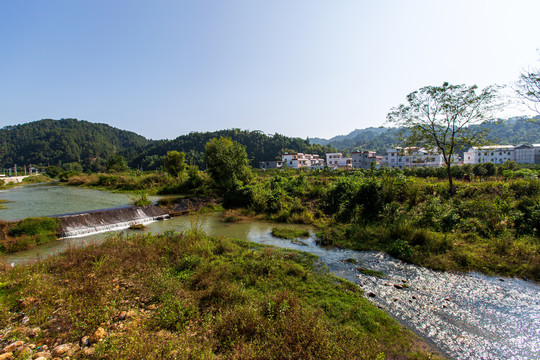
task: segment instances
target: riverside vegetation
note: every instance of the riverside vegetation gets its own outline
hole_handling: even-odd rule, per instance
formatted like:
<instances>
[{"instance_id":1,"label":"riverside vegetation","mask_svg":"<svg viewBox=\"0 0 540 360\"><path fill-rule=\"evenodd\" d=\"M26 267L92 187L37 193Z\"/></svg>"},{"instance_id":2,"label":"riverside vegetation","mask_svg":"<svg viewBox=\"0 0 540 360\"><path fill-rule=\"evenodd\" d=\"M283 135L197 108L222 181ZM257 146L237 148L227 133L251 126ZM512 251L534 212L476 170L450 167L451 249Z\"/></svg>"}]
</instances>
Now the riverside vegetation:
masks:
<instances>
[{"instance_id":1,"label":"riverside vegetation","mask_svg":"<svg viewBox=\"0 0 540 360\"><path fill-rule=\"evenodd\" d=\"M163 174L103 174L77 175L66 179L68 184L114 189L143 189L148 183L150 192L166 194L174 193L186 196L221 196L224 208L235 209L239 216L257 216L270 221L309 224L319 227L318 239L322 244L339 246L359 250L382 250L400 259L437 270L474 271L540 280L540 184L539 169L518 167L515 163L510 162L499 166L492 164L469 165L452 167L452 173L456 183L456 195L450 196L446 182L444 169L431 168L340 171L307 171L285 170L253 171L241 181L232 179L222 191L208 174L193 167L176 178Z\"/></svg>"},{"instance_id":2,"label":"riverside vegetation","mask_svg":"<svg viewBox=\"0 0 540 360\"><path fill-rule=\"evenodd\" d=\"M69 250L64 253L31 265L12 268L0 266L0 344L9 358L64 357L83 359L111 358L118 359L275 359L340 359L349 358L364 359L405 358L418 359L437 358L413 335L365 299L356 285L330 275L314 256L300 252L267 247L244 241L209 237L195 227L181 234L170 231L160 235L138 234L125 237L118 235L110 237L103 245Z\"/></svg>"}]
</instances>

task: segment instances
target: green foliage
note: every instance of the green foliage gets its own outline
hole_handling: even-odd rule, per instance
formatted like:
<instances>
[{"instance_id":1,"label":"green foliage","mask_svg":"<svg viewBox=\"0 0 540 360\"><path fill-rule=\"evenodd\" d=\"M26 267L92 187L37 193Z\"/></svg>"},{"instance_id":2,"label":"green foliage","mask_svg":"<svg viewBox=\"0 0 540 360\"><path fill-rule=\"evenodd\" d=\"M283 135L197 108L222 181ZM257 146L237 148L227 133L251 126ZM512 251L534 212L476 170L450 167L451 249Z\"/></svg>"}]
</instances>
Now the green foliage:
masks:
<instances>
[{"instance_id":1,"label":"green foliage","mask_svg":"<svg viewBox=\"0 0 540 360\"><path fill-rule=\"evenodd\" d=\"M152 204L152 201L149 199L147 194L142 192L138 194L138 195L136 198L132 199L132 204L136 206L147 206Z\"/></svg>"},{"instance_id":2,"label":"green foliage","mask_svg":"<svg viewBox=\"0 0 540 360\"><path fill-rule=\"evenodd\" d=\"M107 160L106 165L106 171L111 172L123 172L128 170L129 168L126 161L124 157L120 155L113 155Z\"/></svg>"},{"instance_id":3,"label":"green foliage","mask_svg":"<svg viewBox=\"0 0 540 360\"><path fill-rule=\"evenodd\" d=\"M149 144L148 140L134 133L117 129L105 124L97 124L75 119L66 119L56 120L46 119L13 126L8 126L0 129L0 142L3 146L3 150L0 156L0 165L5 168L10 167L15 163L20 164L36 164L44 166L48 164L61 166L61 165L75 162L83 164L86 170L90 170L94 165L98 165L94 171L99 170L100 159L106 159L116 154L122 155L127 158L131 159L141 152L142 148ZM48 174L53 178L59 174Z\"/></svg>"},{"instance_id":4,"label":"green foliage","mask_svg":"<svg viewBox=\"0 0 540 360\"><path fill-rule=\"evenodd\" d=\"M487 130L483 128L471 129L469 125L483 122L495 108L496 94L496 88L492 86L477 93L477 86L451 85L445 83L441 86L427 86L413 92L407 96L407 104L392 109L388 116L388 121L403 127L408 130L404 136L406 145L421 146L437 151L443 157L446 167L451 196L455 193L450 168L456 152L458 148L477 146L484 144Z\"/></svg>"},{"instance_id":5,"label":"green foliage","mask_svg":"<svg viewBox=\"0 0 540 360\"><path fill-rule=\"evenodd\" d=\"M46 167L46 173L49 177L54 178L58 178L64 171L61 167L53 165Z\"/></svg>"},{"instance_id":6,"label":"green foliage","mask_svg":"<svg viewBox=\"0 0 540 360\"><path fill-rule=\"evenodd\" d=\"M60 221L56 218L40 217L35 217L33 218L27 218L19 222L14 226L9 229L8 234L15 237L25 235L42 235L52 233L56 233L57 227Z\"/></svg>"},{"instance_id":7,"label":"green foliage","mask_svg":"<svg viewBox=\"0 0 540 360\"><path fill-rule=\"evenodd\" d=\"M59 219L55 218L42 217L42 218L37 217L35 218L28 218L15 223L11 223L7 225L7 234L10 238L0 241L0 252L11 253L29 249L39 244L43 244L55 240L57 237L57 230L59 223Z\"/></svg>"},{"instance_id":8,"label":"green foliage","mask_svg":"<svg viewBox=\"0 0 540 360\"><path fill-rule=\"evenodd\" d=\"M165 167L171 176L177 177L184 172L186 166L185 163L185 158L186 154L183 152L179 152L175 150L173 151L168 151L165 157L164 162Z\"/></svg>"},{"instance_id":9,"label":"green foliage","mask_svg":"<svg viewBox=\"0 0 540 360\"><path fill-rule=\"evenodd\" d=\"M209 141L205 147L206 152L204 158L207 166L207 170L215 185L222 193L232 190L237 189L249 181L251 174L248 165L248 159L245 147L238 143L233 141L229 138L222 138L215 138Z\"/></svg>"}]
</instances>

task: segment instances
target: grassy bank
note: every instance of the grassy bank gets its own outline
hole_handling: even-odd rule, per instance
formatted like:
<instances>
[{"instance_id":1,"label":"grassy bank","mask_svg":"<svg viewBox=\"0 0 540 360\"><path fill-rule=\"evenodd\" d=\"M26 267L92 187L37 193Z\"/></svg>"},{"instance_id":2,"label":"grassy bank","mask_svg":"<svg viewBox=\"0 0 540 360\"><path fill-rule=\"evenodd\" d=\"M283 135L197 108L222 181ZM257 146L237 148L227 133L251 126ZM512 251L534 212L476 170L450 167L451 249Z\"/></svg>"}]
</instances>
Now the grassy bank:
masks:
<instances>
[{"instance_id":1,"label":"grassy bank","mask_svg":"<svg viewBox=\"0 0 540 360\"><path fill-rule=\"evenodd\" d=\"M10 222L0 222L0 253L12 253L29 249L41 244L53 241L57 239L57 230L59 223L59 219L55 218L42 217L26 218L20 221Z\"/></svg>"},{"instance_id":2,"label":"grassy bank","mask_svg":"<svg viewBox=\"0 0 540 360\"><path fill-rule=\"evenodd\" d=\"M62 181L69 185L93 188L112 191L128 192L139 193L143 191L148 194L155 195L167 195L171 194L194 195L204 195L209 193L209 179L206 174L197 170L193 170L182 174L178 177L173 177L166 173L156 173L152 172L146 173L137 172L115 173L79 174L73 174L69 176L65 176Z\"/></svg>"},{"instance_id":3,"label":"grassy bank","mask_svg":"<svg viewBox=\"0 0 540 360\"><path fill-rule=\"evenodd\" d=\"M241 183L221 194L211 187L212 183L205 173L199 172L176 179L158 174L143 174L133 177L127 175L101 174L70 178L68 183L89 186L104 186L108 189L139 189L157 179L154 185L148 187L150 191L166 193L173 192L186 196L198 193L221 196L223 207L230 209L241 209L243 216L256 216L273 222L311 224L321 228L320 238L322 243L357 249L383 250L400 259L439 270L474 271L540 280L540 183L537 170L512 168L509 164L466 166L453 168L457 193L452 197L448 192L448 185L440 169L394 169L346 171L315 171L281 170L256 171L246 184ZM238 221L238 216L230 216L228 221Z\"/></svg>"},{"instance_id":4,"label":"grassy bank","mask_svg":"<svg viewBox=\"0 0 540 360\"><path fill-rule=\"evenodd\" d=\"M411 334L365 299L356 285L330 276L312 255L289 250L281 250L237 240L210 238L196 230L183 234L169 233L156 236L141 234L125 238L116 236L101 246L75 249L33 265L0 269L0 342L4 345L20 339L51 349L65 343L73 358L158 359L268 359L279 358L302 359L337 359L430 358L424 346Z\"/></svg>"}]
</instances>

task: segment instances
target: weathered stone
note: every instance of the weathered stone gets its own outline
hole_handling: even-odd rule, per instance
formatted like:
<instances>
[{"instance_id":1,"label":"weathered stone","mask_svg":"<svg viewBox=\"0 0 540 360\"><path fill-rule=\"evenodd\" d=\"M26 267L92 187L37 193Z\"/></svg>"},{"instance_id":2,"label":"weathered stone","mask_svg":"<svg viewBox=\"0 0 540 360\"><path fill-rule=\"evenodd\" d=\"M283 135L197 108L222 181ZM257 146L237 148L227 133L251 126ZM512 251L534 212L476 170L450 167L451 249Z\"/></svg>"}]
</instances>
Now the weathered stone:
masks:
<instances>
[{"instance_id":1,"label":"weathered stone","mask_svg":"<svg viewBox=\"0 0 540 360\"><path fill-rule=\"evenodd\" d=\"M64 344L57 346L53 349L52 354L53 357L61 357L65 355L67 355L68 351L71 349L71 345L69 344Z\"/></svg>"},{"instance_id":2,"label":"weathered stone","mask_svg":"<svg viewBox=\"0 0 540 360\"><path fill-rule=\"evenodd\" d=\"M0 360L12 360L14 359L13 354L12 352L7 352L0 355Z\"/></svg>"},{"instance_id":3,"label":"weathered stone","mask_svg":"<svg viewBox=\"0 0 540 360\"><path fill-rule=\"evenodd\" d=\"M398 289L403 289L403 286L398 284L394 284L394 287Z\"/></svg>"},{"instance_id":4,"label":"weathered stone","mask_svg":"<svg viewBox=\"0 0 540 360\"><path fill-rule=\"evenodd\" d=\"M36 358L33 359L35 360L49 360L52 358L38 357Z\"/></svg>"},{"instance_id":5,"label":"weathered stone","mask_svg":"<svg viewBox=\"0 0 540 360\"><path fill-rule=\"evenodd\" d=\"M101 327L98 327L96 331L94 332L90 338L90 342L93 343L95 343L103 339L106 334L106 330Z\"/></svg>"},{"instance_id":6,"label":"weathered stone","mask_svg":"<svg viewBox=\"0 0 540 360\"><path fill-rule=\"evenodd\" d=\"M23 346L18 349L18 357L22 357L23 358L27 357L27 356L32 354L32 349L28 346Z\"/></svg>"},{"instance_id":7,"label":"weathered stone","mask_svg":"<svg viewBox=\"0 0 540 360\"><path fill-rule=\"evenodd\" d=\"M49 360L52 359L52 355L50 351L41 351L35 354L34 355L34 359L38 360L37 359L39 358L41 359L45 359Z\"/></svg>"},{"instance_id":8,"label":"weathered stone","mask_svg":"<svg viewBox=\"0 0 540 360\"><path fill-rule=\"evenodd\" d=\"M85 349L84 350L83 352L85 356L91 356L95 354L96 353L96 349L94 347L90 347Z\"/></svg>"},{"instance_id":9,"label":"weathered stone","mask_svg":"<svg viewBox=\"0 0 540 360\"><path fill-rule=\"evenodd\" d=\"M372 292L369 292L367 293L368 297L376 297L376 294Z\"/></svg>"},{"instance_id":10,"label":"weathered stone","mask_svg":"<svg viewBox=\"0 0 540 360\"><path fill-rule=\"evenodd\" d=\"M31 338L37 337L41 331L42 330L38 327L36 327L28 331L26 335Z\"/></svg>"},{"instance_id":11,"label":"weathered stone","mask_svg":"<svg viewBox=\"0 0 540 360\"><path fill-rule=\"evenodd\" d=\"M80 351L80 349L79 345L76 344L72 346L67 353L67 356L71 357L75 355L76 353Z\"/></svg>"},{"instance_id":12,"label":"weathered stone","mask_svg":"<svg viewBox=\"0 0 540 360\"><path fill-rule=\"evenodd\" d=\"M15 341L2 349L2 353L7 353L12 352L23 345L24 345L24 342L22 341Z\"/></svg>"}]
</instances>

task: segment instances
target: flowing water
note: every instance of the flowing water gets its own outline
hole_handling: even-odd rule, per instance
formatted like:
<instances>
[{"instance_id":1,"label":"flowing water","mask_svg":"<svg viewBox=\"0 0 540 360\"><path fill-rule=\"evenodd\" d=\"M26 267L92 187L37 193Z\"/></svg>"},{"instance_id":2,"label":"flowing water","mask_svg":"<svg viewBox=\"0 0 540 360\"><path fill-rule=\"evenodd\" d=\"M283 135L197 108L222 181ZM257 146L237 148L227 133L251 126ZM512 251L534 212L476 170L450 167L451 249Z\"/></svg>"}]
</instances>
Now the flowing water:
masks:
<instances>
[{"instance_id":1,"label":"flowing water","mask_svg":"<svg viewBox=\"0 0 540 360\"><path fill-rule=\"evenodd\" d=\"M199 216L184 216L147 224L147 231L157 233L172 229L180 231L195 225L210 235L245 239L264 244L310 252L319 256L333 274L354 282L363 288L368 298L437 348L446 356L457 359L540 359L540 287L533 283L515 279L490 277L477 274L457 274L437 272L402 262L380 252L359 252L351 250L319 247L312 232L312 237L293 242L272 237L271 230L273 224L262 222L234 223L223 223L220 219L221 214L213 213ZM105 238L106 234L97 234L88 237L65 239L24 252L4 257L4 261L16 263L49 256L70 246L81 246L100 243ZM379 277L365 274L363 268L378 271Z\"/></svg>"}]
</instances>

